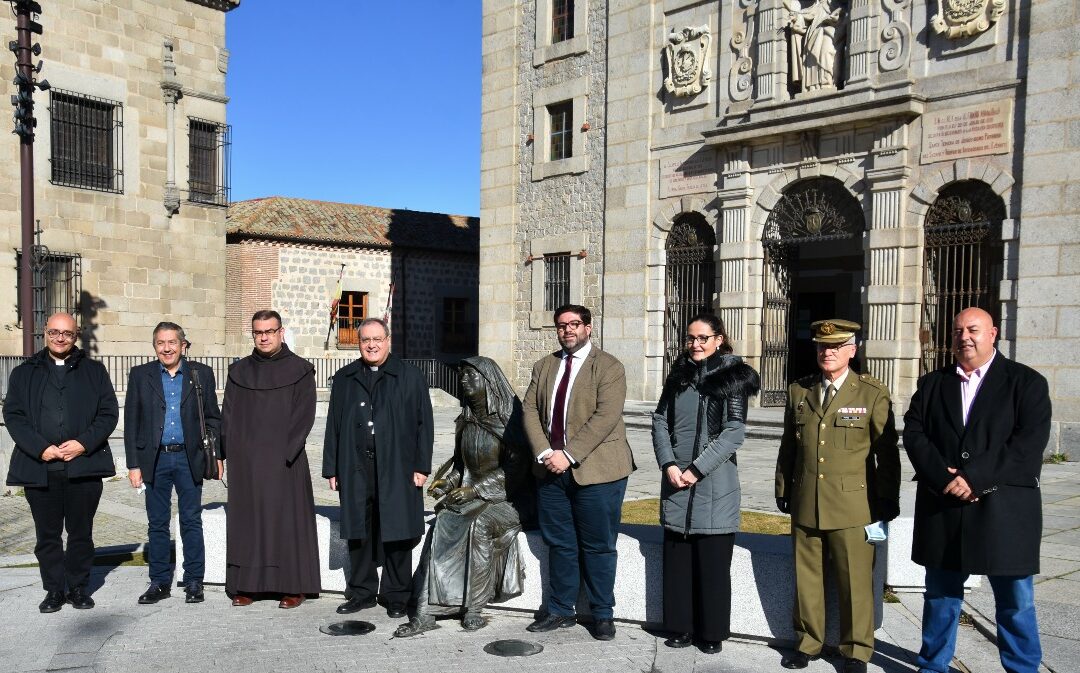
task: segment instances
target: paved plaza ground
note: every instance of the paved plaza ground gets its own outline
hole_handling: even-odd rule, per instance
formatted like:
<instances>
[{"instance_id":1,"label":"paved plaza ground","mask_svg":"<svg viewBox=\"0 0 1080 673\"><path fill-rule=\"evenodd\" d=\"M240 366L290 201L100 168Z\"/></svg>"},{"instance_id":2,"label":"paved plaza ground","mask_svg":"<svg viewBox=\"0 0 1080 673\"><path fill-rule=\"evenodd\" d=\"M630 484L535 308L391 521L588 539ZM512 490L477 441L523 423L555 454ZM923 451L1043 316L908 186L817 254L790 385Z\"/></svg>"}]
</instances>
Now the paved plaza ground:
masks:
<instances>
[{"instance_id":1,"label":"paved plaza ground","mask_svg":"<svg viewBox=\"0 0 1080 673\"><path fill-rule=\"evenodd\" d=\"M0 567L0 620L0 672L64 670L85 672L246 671L542 671L780 671L780 644L737 638L727 643L720 655L704 655L693 648L676 651L662 646L664 635L631 623L620 623L617 639L607 644L594 641L583 626L543 635L524 632L532 614L491 609L492 624L477 633L466 633L454 622L416 638L395 641L390 636L396 623L379 608L357 614L377 628L366 636L335 637L322 634L318 628L340 619L333 611L343 597L328 593L291 611L278 610L275 603L259 603L249 608L231 608L222 587L208 587L206 603L187 606L179 594L153 607L135 604L147 581L145 567L97 567L93 581L96 609L41 615L35 607L43 596L36 567L12 567L33 562L33 524L23 497L0 497ZM1037 597L1046 668L1057 673L1077 670L1080 648L1080 463L1045 466L1043 482L1045 509L1042 574L1037 577ZM146 526L142 499L121 478L107 483L95 526L95 542L103 551L131 550L144 541ZM871 671L911 671L914 652L918 648L921 594L901 594L901 602L887 604ZM993 630L993 599L985 582L969 596L967 608L977 625L961 627L956 670L977 672L1001 670L993 643L983 634ZM778 441L762 431L748 440L738 455L744 508L773 512L772 475ZM629 436L639 468L628 484L627 499L657 497L659 482L642 405L628 405ZM513 637L543 644L544 652L528 658L503 659L484 653L484 644ZM317 504L334 505L337 499L319 476L322 430L320 418L308 442ZM437 408L436 464L452 454L454 409ZM224 503L227 494L219 482L204 488L204 503ZM813 661L810 673L838 671L838 659ZM910 488L910 469L905 462L905 488ZM738 605L733 609L733 628L738 631Z\"/></svg>"}]
</instances>

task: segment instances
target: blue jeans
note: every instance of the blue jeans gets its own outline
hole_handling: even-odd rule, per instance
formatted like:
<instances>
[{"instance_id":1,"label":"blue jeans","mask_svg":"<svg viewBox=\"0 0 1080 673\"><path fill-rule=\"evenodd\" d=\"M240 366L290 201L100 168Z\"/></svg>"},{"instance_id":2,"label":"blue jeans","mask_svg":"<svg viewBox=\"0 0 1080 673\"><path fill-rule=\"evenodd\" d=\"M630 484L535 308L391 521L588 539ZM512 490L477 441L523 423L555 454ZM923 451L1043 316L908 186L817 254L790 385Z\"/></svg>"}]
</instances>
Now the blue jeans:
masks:
<instances>
[{"instance_id":1,"label":"blue jeans","mask_svg":"<svg viewBox=\"0 0 1080 673\"><path fill-rule=\"evenodd\" d=\"M1032 576L988 576L995 598L998 646L1001 663L1007 673L1035 673L1038 669L1042 655L1037 626ZM943 673L947 671L955 650L958 623L963 597L963 586L969 575L964 573L927 567L923 612L922 645L917 661L920 672Z\"/></svg>"},{"instance_id":2,"label":"blue jeans","mask_svg":"<svg viewBox=\"0 0 1080 673\"><path fill-rule=\"evenodd\" d=\"M183 573L183 584L203 580L204 574L204 545L201 514L201 485L195 485L186 453L159 451L152 482L144 478L146 485L145 500L148 519L148 538L147 555L152 583L171 584L173 575L170 559L171 545L170 525L171 515L171 495L174 485L177 495L180 530L184 548Z\"/></svg>"},{"instance_id":3,"label":"blue jeans","mask_svg":"<svg viewBox=\"0 0 1080 673\"><path fill-rule=\"evenodd\" d=\"M613 618L615 576L617 563L616 543L627 479L606 483L582 486L575 483L569 473L544 478L538 485L538 521L543 540L548 546L550 595L546 606L549 614L556 616L573 616L582 578L594 619L609 619Z\"/></svg>"}]
</instances>

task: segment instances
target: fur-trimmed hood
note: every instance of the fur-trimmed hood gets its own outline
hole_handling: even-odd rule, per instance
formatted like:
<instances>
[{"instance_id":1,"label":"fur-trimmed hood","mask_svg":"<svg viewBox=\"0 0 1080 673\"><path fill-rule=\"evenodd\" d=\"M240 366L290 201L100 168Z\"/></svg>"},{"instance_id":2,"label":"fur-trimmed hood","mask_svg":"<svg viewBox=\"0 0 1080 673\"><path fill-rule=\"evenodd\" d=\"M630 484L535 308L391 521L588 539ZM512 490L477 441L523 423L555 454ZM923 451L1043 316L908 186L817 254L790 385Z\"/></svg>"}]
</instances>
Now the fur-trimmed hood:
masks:
<instances>
[{"instance_id":1,"label":"fur-trimmed hood","mask_svg":"<svg viewBox=\"0 0 1080 673\"><path fill-rule=\"evenodd\" d=\"M681 391L692 384L703 394L713 397L728 397L740 394L750 397L756 395L760 389L760 378L756 371L735 355L715 353L699 366L685 354L681 355L672 365L665 387Z\"/></svg>"}]
</instances>

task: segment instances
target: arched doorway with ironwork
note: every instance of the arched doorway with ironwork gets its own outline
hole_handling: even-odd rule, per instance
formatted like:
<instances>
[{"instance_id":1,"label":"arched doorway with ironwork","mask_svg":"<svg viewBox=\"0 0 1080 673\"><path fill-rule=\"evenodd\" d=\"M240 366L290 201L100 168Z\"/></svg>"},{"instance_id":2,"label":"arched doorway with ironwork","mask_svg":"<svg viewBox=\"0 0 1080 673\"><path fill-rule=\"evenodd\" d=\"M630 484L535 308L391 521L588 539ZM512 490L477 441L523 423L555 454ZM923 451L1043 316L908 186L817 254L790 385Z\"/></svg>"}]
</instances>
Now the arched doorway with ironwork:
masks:
<instances>
[{"instance_id":1,"label":"arched doorway with ironwork","mask_svg":"<svg viewBox=\"0 0 1080 673\"><path fill-rule=\"evenodd\" d=\"M995 323L999 325L1000 311L999 285L1003 278L1004 251L1001 236L1001 226L1006 214L1004 201L985 183L974 179L954 183L942 189L927 213L924 226L924 256L922 304L920 314L921 373L932 371L951 362L951 325L953 317L967 307L979 307L990 313Z\"/></svg>"},{"instance_id":2,"label":"arched doorway with ironwork","mask_svg":"<svg viewBox=\"0 0 1080 673\"><path fill-rule=\"evenodd\" d=\"M715 294L715 256L716 238L713 229L702 214L694 212L680 214L675 221L665 243L666 255L665 311L664 316L665 354L665 371L682 351L684 332L689 319L700 312L712 312Z\"/></svg>"},{"instance_id":3,"label":"arched doorway with ironwork","mask_svg":"<svg viewBox=\"0 0 1080 673\"><path fill-rule=\"evenodd\" d=\"M865 267L861 236L865 228L863 208L841 181L826 176L794 183L785 190L765 223L763 235L764 254L761 377L763 406L783 406L786 402L786 390L789 383L816 370L816 349L811 339L810 324L816 320L834 318L862 321L861 290L864 284Z\"/></svg>"}]
</instances>

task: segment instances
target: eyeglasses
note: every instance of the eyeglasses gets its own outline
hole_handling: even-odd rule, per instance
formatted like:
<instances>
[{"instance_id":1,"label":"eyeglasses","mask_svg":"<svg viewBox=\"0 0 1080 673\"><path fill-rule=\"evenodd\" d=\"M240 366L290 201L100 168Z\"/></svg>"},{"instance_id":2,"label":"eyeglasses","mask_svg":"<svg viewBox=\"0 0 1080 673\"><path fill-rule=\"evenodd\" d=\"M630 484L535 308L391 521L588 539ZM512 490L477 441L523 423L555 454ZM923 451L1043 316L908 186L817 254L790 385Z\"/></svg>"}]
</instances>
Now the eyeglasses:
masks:
<instances>
[{"instance_id":1,"label":"eyeglasses","mask_svg":"<svg viewBox=\"0 0 1080 673\"><path fill-rule=\"evenodd\" d=\"M282 326L278 328L274 328L263 330L252 330L251 333L252 337L257 339L263 336L272 336L276 334L284 329Z\"/></svg>"},{"instance_id":2,"label":"eyeglasses","mask_svg":"<svg viewBox=\"0 0 1080 673\"><path fill-rule=\"evenodd\" d=\"M555 328L559 331L564 332L570 330L576 330L580 328L584 323L578 319L574 321L567 322L561 323L556 323Z\"/></svg>"},{"instance_id":3,"label":"eyeglasses","mask_svg":"<svg viewBox=\"0 0 1080 673\"><path fill-rule=\"evenodd\" d=\"M370 344L380 344L387 340L387 337L383 336L381 337L363 337L360 339L360 343L365 345Z\"/></svg>"},{"instance_id":4,"label":"eyeglasses","mask_svg":"<svg viewBox=\"0 0 1080 673\"><path fill-rule=\"evenodd\" d=\"M72 331L64 331L53 329L49 329L44 333L50 338L55 339L62 338L66 340L73 340L77 335L77 333Z\"/></svg>"},{"instance_id":5,"label":"eyeglasses","mask_svg":"<svg viewBox=\"0 0 1080 673\"><path fill-rule=\"evenodd\" d=\"M817 350L822 351L837 351L847 346L851 346L853 347L857 344L853 343L835 344L829 344L817 342L816 344Z\"/></svg>"},{"instance_id":6,"label":"eyeglasses","mask_svg":"<svg viewBox=\"0 0 1080 673\"><path fill-rule=\"evenodd\" d=\"M704 345L712 338L713 338L719 335L705 335L703 336L687 336L685 339L685 343L688 345L698 344L699 345Z\"/></svg>"}]
</instances>

